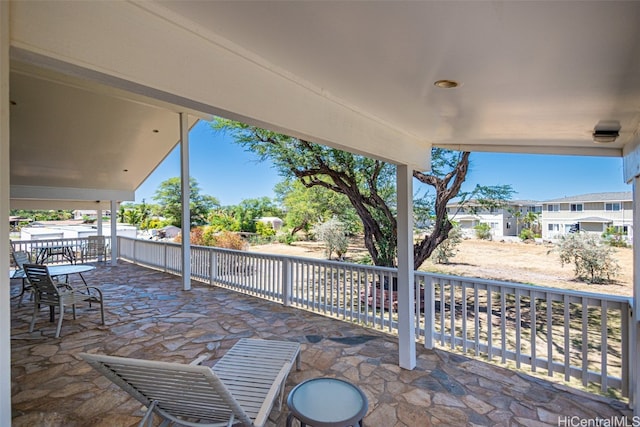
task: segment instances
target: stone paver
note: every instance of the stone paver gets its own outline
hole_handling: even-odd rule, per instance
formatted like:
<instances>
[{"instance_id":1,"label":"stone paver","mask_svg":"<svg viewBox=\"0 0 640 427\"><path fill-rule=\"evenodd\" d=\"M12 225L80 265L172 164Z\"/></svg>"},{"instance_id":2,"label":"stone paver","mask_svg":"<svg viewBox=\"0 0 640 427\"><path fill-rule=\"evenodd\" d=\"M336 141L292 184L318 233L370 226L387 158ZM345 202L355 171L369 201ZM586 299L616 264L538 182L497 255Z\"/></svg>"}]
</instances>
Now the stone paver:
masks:
<instances>
[{"instance_id":1,"label":"stone paver","mask_svg":"<svg viewBox=\"0 0 640 427\"><path fill-rule=\"evenodd\" d=\"M117 266L101 265L86 276L88 283L102 286L105 297L106 326L99 325L99 310L79 306L77 321L68 312L63 323L61 339L54 339L55 324L50 324L44 307L33 334L27 332L33 305L26 302L21 309L12 301L12 414L14 427L31 426L102 426L121 427L137 425L143 412L140 404L94 371L76 355L81 351L187 363L204 353L211 356L205 364L211 365L241 337L297 341L302 344L302 370L290 373L286 390L307 379L322 376L342 378L359 385L368 397L369 410L364 423L370 427L433 426L558 426L559 419L632 416L625 403L600 396L594 396L497 366L443 351L417 348L417 366L412 372L398 368L397 339L381 332L194 281L190 292L181 291L181 278L120 262ZM286 403L280 411L276 406L270 415L269 426L284 426L287 413Z\"/></svg>"}]
</instances>

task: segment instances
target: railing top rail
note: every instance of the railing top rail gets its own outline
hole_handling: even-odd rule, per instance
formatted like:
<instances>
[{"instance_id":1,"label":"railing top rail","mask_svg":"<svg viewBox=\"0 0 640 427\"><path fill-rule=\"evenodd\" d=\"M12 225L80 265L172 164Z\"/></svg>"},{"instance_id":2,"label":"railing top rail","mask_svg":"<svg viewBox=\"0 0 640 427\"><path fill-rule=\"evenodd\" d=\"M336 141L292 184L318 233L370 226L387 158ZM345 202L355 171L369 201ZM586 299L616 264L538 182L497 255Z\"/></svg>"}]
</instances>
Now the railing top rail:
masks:
<instances>
[{"instance_id":1,"label":"railing top rail","mask_svg":"<svg viewBox=\"0 0 640 427\"><path fill-rule=\"evenodd\" d=\"M449 275L445 274L416 271L416 275L428 276L451 281L459 281L471 283L476 283L485 285L505 287L543 293L552 293L572 296L577 297L585 297L595 299L605 300L609 302L627 303L632 304L633 297L627 297L615 295L597 293L593 292L578 291L559 288L546 287L533 284L526 284L511 282L477 278Z\"/></svg>"},{"instance_id":2,"label":"railing top rail","mask_svg":"<svg viewBox=\"0 0 640 427\"><path fill-rule=\"evenodd\" d=\"M469 277L457 276L419 271L413 273L418 276L425 276L448 280L459 281L470 283L476 283L491 286L495 286L532 291L543 293L550 293L562 295L567 295L580 298L584 297L594 299L605 300L609 302L632 304L633 298L621 296L548 287L540 286L536 285ZM324 265L370 271L385 272L392 274L397 273L397 268L374 266L349 263L338 261L325 260L295 256L290 256L278 254L268 254L214 247L192 245L192 247L207 250L212 250L234 254L264 258L277 259L288 259L304 263L316 265ZM159 242L148 240L136 239L128 237L119 236L120 239L145 242L151 244L161 244ZM161 242L163 244L179 247L180 243L170 242Z\"/></svg>"}]
</instances>

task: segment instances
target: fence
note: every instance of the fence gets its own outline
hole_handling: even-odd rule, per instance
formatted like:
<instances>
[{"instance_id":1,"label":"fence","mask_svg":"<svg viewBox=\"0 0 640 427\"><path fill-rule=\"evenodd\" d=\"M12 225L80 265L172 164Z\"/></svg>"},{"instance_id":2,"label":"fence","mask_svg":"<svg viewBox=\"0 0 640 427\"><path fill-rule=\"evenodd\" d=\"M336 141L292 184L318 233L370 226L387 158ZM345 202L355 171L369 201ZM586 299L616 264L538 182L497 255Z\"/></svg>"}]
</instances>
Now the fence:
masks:
<instances>
[{"instance_id":1,"label":"fence","mask_svg":"<svg viewBox=\"0 0 640 427\"><path fill-rule=\"evenodd\" d=\"M415 333L429 349L436 345L494 361L513 363L519 369L527 365L532 372L545 371L550 377L559 373L566 380L577 377L584 385L597 384L603 392L613 389L625 396L629 396L629 352L630 298L533 286L506 282L415 272ZM191 270L193 279L225 287L397 334L397 269L285 256L260 254L216 248L193 246L191 250ZM120 237L118 246L121 259L175 274L181 274L181 251L179 244L137 240Z\"/></svg>"},{"instance_id":2,"label":"fence","mask_svg":"<svg viewBox=\"0 0 640 427\"><path fill-rule=\"evenodd\" d=\"M78 262L93 261L97 259L95 254L88 252L88 237L83 238L65 238L53 239L31 240L14 240L10 242L14 251L24 251L28 253L32 262L44 264L74 263ZM110 245L110 237L105 236L107 252Z\"/></svg>"}]
</instances>

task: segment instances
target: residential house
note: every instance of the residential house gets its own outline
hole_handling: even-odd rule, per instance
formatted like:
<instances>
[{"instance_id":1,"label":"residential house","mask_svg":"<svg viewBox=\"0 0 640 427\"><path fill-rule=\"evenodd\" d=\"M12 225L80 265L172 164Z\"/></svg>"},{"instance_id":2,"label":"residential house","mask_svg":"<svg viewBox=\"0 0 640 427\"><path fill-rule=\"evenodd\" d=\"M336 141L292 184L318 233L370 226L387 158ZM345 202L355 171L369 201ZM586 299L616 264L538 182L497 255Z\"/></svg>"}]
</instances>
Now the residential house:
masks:
<instances>
[{"instance_id":1,"label":"residential house","mask_svg":"<svg viewBox=\"0 0 640 427\"><path fill-rule=\"evenodd\" d=\"M542 237L546 239L553 239L571 232L578 231L601 234L610 227L614 227L631 239L633 230L632 192L607 192L603 193L593 193L548 200L543 202L542 221Z\"/></svg>"},{"instance_id":2,"label":"residential house","mask_svg":"<svg viewBox=\"0 0 640 427\"><path fill-rule=\"evenodd\" d=\"M503 207L488 207L475 200L471 200L462 204L456 202L448 203L447 208L449 218L459 224L465 236L472 237L475 233L474 227L482 223L489 224L493 238L501 238L507 236L518 236L522 228L523 224L519 219L524 217L529 212L541 213L542 207L541 202L530 200L518 200L508 201Z\"/></svg>"}]
</instances>

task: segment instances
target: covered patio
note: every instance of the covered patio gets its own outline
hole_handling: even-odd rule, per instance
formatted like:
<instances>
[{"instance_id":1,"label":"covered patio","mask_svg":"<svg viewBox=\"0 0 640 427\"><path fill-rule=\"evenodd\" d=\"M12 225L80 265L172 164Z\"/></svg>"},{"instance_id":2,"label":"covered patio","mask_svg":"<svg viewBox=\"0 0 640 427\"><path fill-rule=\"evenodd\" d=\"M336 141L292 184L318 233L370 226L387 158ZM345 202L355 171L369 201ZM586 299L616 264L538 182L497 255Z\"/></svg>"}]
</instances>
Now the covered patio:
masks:
<instances>
[{"instance_id":1,"label":"covered patio","mask_svg":"<svg viewBox=\"0 0 640 427\"><path fill-rule=\"evenodd\" d=\"M302 344L302 370L290 373L286 391L306 379L321 376L342 378L359 385L369 398L369 410L364 423L371 426L484 425L501 426L555 426L568 417L590 419L632 416L626 403L583 392L497 366L439 350L417 349L417 366L413 371L398 368L398 341L396 337L350 323L194 281L190 291L183 291L180 277L122 262L114 266L101 264L86 276L88 283L101 286L105 295L106 325L101 327L97 309L81 308L75 321L67 314L60 339L53 338L55 326L48 322L45 308L33 334L28 333L32 305L27 303L18 309L15 299L11 306L12 422L14 427L40 425L57 426L134 426L142 417L141 405L92 369L76 355L82 351L187 363L206 353L211 357L205 364L212 364L240 338L247 337L296 341ZM269 425L280 426L285 424L287 409L285 404L281 410L273 409ZM11 293L19 292L19 284L15 282Z\"/></svg>"}]
</instances>

